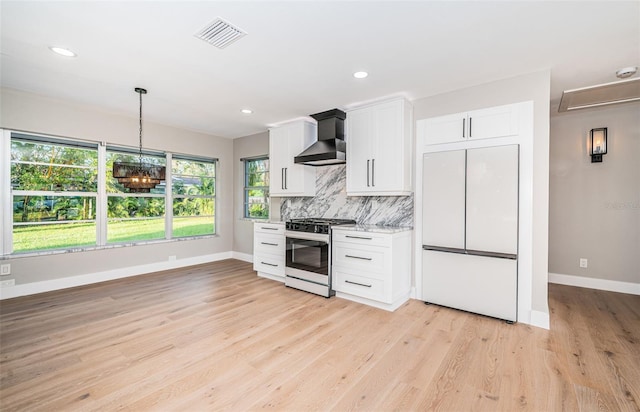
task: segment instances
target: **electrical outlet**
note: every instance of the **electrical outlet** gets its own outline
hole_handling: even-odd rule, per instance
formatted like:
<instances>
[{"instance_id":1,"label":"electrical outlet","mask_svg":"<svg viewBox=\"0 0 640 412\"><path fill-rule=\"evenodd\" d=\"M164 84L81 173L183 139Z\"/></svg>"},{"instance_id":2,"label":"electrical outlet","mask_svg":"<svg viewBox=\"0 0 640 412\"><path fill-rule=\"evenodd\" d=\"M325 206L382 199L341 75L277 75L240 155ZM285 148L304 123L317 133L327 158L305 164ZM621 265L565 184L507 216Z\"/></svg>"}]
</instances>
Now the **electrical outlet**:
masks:
<instances>
[{"instance_id":1,"label":"electrical outlet","mask_svg":"<svg viewBox=\"0 0 640 412\"><path fill-rule=\"evenodd\" d=\"M580 258L579 263L580 268L587 268L588 266L588 259L584 258Z\"/></svg>"},{"instance_id":2,"label":"electrical outlet","mask_svg":"<svg viewBox=\"0 0 640 412\"><path fill-rule=\"evenodd\" d=\"M9 280L4 280L0 281L0 287L5 287L14 286L15 284L15 279L7 279Z\"/></svg>"},{"instance_id":3,"label":"electrical outlet","mask_svg":"<svg viewBox=\"0 0 640 412\"><path fill-rule=\"evenodd\" d=\"M0 265L0 276L2 276L9 275L11 272L11 265L9 264L4 264Z\"/></svg>"}]
</instances>

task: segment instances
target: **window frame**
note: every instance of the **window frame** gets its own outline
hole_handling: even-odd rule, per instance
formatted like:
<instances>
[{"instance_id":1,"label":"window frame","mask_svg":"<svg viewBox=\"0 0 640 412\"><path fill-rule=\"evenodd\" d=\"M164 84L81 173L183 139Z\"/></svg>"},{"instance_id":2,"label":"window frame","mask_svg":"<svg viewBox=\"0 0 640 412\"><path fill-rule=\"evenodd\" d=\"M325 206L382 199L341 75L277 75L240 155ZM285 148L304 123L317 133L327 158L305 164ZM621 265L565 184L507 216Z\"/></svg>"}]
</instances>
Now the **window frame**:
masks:
<instances>
[{"instance_id":1,"label":"window frame","mask_svg":"<svg viewBox=\"0 0 640 412\"><path fill-rule=\"evenodd\" d=\"M132 148L113 145L106 145L104 162L105 168L104 176L105 184L105 207L104 209L105 229L104 245L113 245L134 243L135 244L165 240L170 238L170 234L167 233L166 216L168 199L166 195L166 189L169 181L165 179L164 193L132 193L124 191L111 191L107 190L106 185L109 181L108 176L108 165L110 153L129 155L139 157L140 150ZM109 223L114 220L129 221L136 221L153 220L160 219L164 220L163 229L163 236L151 239L136 239L109 241ZM121 198L125 199L129 198L142 199L164 199L164 211L162 215L157 217L127 217L117 218L108 216L109 212L109 198ZM161 152L142 149L143 162L150 163L155 163L148 158L156 158L162 159L166 168L168 154Z\"/></svg>"},{"instance_id":2,"label":"window frame","mask_svg":"<svg viewBox=\"0 0 640 412\"><path fill-rule=\"evenodd\" d=\"M266 171L267 179L264 179L268 182L270 178L270 160L268 155L262 155L253 157L240 159L243 161L244 178L243 191L243 218L255 220L268 220L271 212L270 198L269 193L269 187L268 183L264 186L249 186L249 167L251 162L262 161L268 161ZM265 203L267 210L267 216L259 217L251 216L249 210L249 190L262 190L265 194Z\"/></svg>"},{"instance_id":3,"label":"window frame","mask_svg":"<svg viewBox=\"0 0 640 412\"><path fill-rule=\"evenodd\" d=\"M213 236L217 235L218 225L217 203L218 183L218 158L209 158L179 154L172 154L167 167L167 182L171 182L166 186L170 187L171 197L170 209L171 213L171 217L167 220L168 228L171 238L182 239L197 236ZM199 199L212 199L213 203L213 216L212 214L213 233L200 235L175 236L173 228L175 219L181 219L182 217L176 218L173 211L173 204L176 199ZM176 175L173 170L173 160L182 161L190 161L202 163L209 163L213 165L213 176L205 176L213 179L213 195L173 194L173 178ZM210 216L206 214L204 217Z\"/></svg>"},{"instance_id":4,"label":"window frame","mask_svg":"<svg viewBox=\"0 0 640 412\"><path fill-rule=\"evenodd\" d=\"M3 191L2 195L5 214L2 219L2 241L0 247L1 255L19 255L33 253L45 253L60 250L67 250L91 247L96 247L99 243L99 206L100 168L99 143L34 134L3 130L3 143L1 153L2 159L6 165L1 172L2 176L2 186L10 189ZM62 163L48 163L62 168L96 170L95 191L69 190L53 190L13 188L11 182L13 163L46 166L46 163L27 161L13 161L11 158L12 144L13 140L27 143L75 148L95 152L96 167L81 165L66 165ZM92 198L94 206L94 218L76 220L65 218L64 220L27 222L14 222L13 206L15 197L33 197L70 198L78 197L83 198ZM71 225L75 223L93 223L94 229L93 242L89 244L85 243L73 245L68 247L25 250L16 252L14 247L15 227L58 224Z\"/></svg>"}]
</instances>

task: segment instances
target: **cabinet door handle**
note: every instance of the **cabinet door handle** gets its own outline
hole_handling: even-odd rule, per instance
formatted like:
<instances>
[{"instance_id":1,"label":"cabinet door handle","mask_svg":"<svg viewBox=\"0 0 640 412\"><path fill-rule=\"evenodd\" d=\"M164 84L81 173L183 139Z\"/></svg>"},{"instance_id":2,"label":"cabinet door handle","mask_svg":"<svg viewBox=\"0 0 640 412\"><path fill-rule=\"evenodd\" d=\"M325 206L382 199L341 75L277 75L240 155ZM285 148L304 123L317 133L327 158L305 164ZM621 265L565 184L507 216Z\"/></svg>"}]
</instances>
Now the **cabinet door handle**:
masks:
<instances>
[{"instance_id":1,"label":"cabinet door handle","mask_svg":"<svg viewBox=\"0 0 640 412\"><path fill-rule=\"evenodd\" d=\"M371 162L371 186L374 187L375 187L375 159L372 159Z\"/></svg>"},{"instance_id":2,"label":"cabinet door handle","mask_svg":"<svg viewBox=\"0 0 640 412\"><path fill-rule=\"evenodd\" d=\"M463 118L463 123L462 132L463 130L462 137L464 138L466 137L465 132L466 134L466 120L467 119Z\"/></svg>"},{"instance_id":3,"label":"cabinet door handle","mask_svg":"<svg viewBox=\"0 0 640 412\"><path fill-rule=\"evenodd\" d=\"M371 258L364 257L349 255L345 255L345 257L350 258L362 260L370 261L373 259Z\"/></svg>"},{"instance_id":4,"label":"cabinet door handle","mask_svg":"<svg viewBox=\"0 0 640 412\"><path fill-rule=\"evenodd\" d=\"M473 118L469 117L469 138L472 138L472 119Z\"/></svg>"},{"instance_id":5,"label":"cabinet door handle","mask_svg":"<svg viewBox=\"0 0 640 412\"><path fill-rule=\"evenodd\" d=\"M284 168L285 174L285 178L284 182L285 180L284 186L285 184L285 190L288 190L288 168Z\"/></svg>"},{"instance_id":6,"label":"cabinet door handle","mask_svg":"<svg viewBox=\"0 0 640 412\"><path fill-rule=\"evenodd\" d=\"M355 236L351 235L345 235L346 238L360 239L367 240L372 240L372 238L370 237Z\"/></svg>"},{"instance_id":7,"label":"cabinet door handle","mask_svg":"<svg viewBox=\"0 0 640 412\"><path fill-rule=\"evenodd\" d=\"M278 230L278 228L266 227L261 227L261 229L270 230Z\"/></svg>"},{"instance_id":8,"label":"cabinet door handle","mask_svg":"<svg viewBox=\"0 0 640 412\"><path fill-rule=\"evenodd\" d=\"M278 244L266 242L261 242L261 244L266 245L274 246L278 246Z\"/></svg>"},{"instance_id":9,"label":"cabinet door handle","mask_svg":"<svg viewBox=\"0 0 640 412\"><path fill-rule=\"evenodd\" d=\"M372 238L370 237L365 237L349 235L345 235L346 238L360 239L367 240L372 240Z\"/></svg>"},{"instance_id":10,"label":"cabinet door handle","mask_svg":"<svg viewBox=\"0 0 640 412\"><path fill-rule=\"evenodd\" d=\"M367 159L367 187L370 187L370 161L371 160Z\"/></svg>"},{"instance_id":11,"label":"cabinet door handle","mask_svg":"<svg viewBox=\"0 0 640 412\"><path fill-rule=\"evenodd\" d=\"M285 168L281 168L281 189L284 190L285 188Z\"/></svg>"},{"instance_id":12,"label":"cabinet door handle","mask_svg":"<svg viewBox=\"0 0 640 412\"><path fill-rule=\"evenodd\" d=\"M260 263L266 265L274 267L276 267L280 265L274 264L273 264L266 262L262 262Z\"/></svg>"},{"instance_id":13,"label":"cabinet door handle","mask_svg":"<svg viewBox=\"0 0 640 412\"><path fill-rule=\"evenodd\" d=\"M353 284L356 285L370 288L373 286L371 285L370 285L354 282L347 280L345 280L345 283Z\"/></svg>"}]
</instances>

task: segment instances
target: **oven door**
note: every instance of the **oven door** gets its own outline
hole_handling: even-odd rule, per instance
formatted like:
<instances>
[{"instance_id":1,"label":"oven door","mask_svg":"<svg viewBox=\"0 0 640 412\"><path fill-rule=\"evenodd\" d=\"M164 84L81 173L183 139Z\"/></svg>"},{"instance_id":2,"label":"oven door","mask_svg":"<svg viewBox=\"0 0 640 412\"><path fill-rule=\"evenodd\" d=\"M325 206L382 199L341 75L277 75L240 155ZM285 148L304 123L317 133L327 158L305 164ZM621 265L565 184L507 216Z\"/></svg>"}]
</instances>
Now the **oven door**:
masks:
<instances>
[{"instance_id":1,"label":"oven door","mask_svg":"<svg viewBox=\"0 0 640 412\"><path fill-rule=\"evenodd\" d=\"M329 246L329 235L303 232L286 231L286 258L285 273L290 269L295 269L291 273L299 274L298 271L307 272L311 272L328 278L329 274L330 253ZM323 283L327 283L326 279Z\"/></svg>"}]
</instances>

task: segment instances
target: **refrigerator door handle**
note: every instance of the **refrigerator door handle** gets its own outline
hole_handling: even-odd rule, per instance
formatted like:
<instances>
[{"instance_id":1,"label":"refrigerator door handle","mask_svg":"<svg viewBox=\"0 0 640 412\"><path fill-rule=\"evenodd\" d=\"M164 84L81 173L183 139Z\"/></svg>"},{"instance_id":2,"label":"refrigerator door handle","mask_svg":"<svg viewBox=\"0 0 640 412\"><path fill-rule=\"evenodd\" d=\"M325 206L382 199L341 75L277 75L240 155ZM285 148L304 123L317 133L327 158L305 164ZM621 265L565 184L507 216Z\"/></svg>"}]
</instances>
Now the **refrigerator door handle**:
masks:
<instances>
[{"instance_id":1,"label":"refrigerator door handle","mask_svg":"<svg viewBox=\"0 0 640 412\"><path fill-rule=\"evenodd\" d=\"M476 256L496 258L513 260L517 260L517 254L513 254L496 252L481 251L475 250L471 250L456 248L445 247L432 245L423 245L422 248L423 250L450 253L470 255Z\"/></svg>"},{"instance_id":2,"label":"refrigerator door handle","mask_svg":"<svg viewBox=\"0 0 640 412\"><path fill-rule=\"evenodd\" d=\"M423 245L423 250L434 251L450 253L465 254L467 254L466 253L465 249L457 248L446 247L431 245Z\"/></svg>"},{"instance_id":3,"label":"refrigerator door handle","mask_svg":"<svg viewBox=\"0 0 640 412\"><path fill-rule=\"evenodd\" d=\"M502 253L498 252L493 252L474 250L466 250L466 254L470 255L486 257L498 258L502 259L517 260L517 254Z\"/></svg>"}]
</instances>

